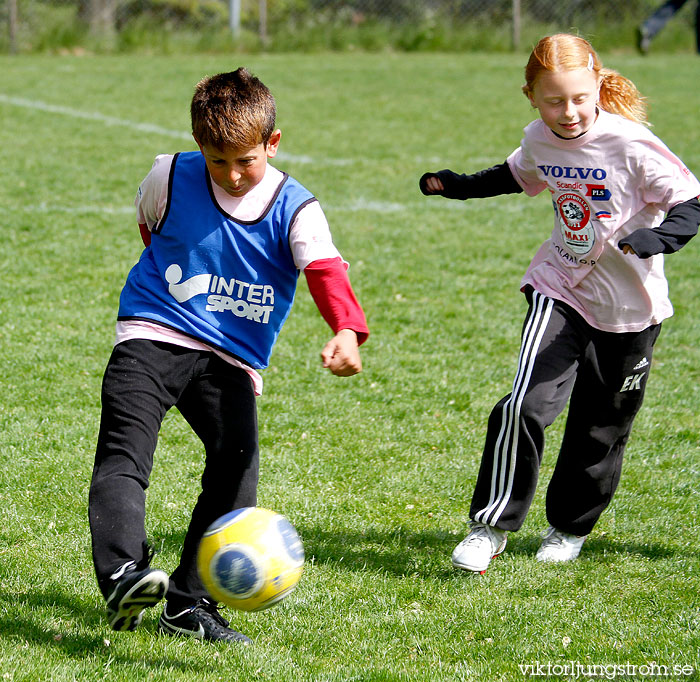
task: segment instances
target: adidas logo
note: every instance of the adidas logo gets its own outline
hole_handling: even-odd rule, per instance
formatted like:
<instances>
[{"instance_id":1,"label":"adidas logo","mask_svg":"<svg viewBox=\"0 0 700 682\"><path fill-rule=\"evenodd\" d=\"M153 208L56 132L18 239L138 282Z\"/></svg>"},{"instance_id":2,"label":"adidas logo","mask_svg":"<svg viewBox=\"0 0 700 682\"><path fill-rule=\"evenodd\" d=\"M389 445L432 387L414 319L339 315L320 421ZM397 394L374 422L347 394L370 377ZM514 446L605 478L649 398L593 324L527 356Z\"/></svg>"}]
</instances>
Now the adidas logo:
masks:
<instances>
[{"instance_id":1,"label":"adidas logo","mask_svg":"<svg viewBox=\"0 0 700 682\"><path fill-rule=\"evenodd\" d=\"M634 370L639 370L649 365L649 362L645 356L633 369Z\"/></svg>"}]
</instances>

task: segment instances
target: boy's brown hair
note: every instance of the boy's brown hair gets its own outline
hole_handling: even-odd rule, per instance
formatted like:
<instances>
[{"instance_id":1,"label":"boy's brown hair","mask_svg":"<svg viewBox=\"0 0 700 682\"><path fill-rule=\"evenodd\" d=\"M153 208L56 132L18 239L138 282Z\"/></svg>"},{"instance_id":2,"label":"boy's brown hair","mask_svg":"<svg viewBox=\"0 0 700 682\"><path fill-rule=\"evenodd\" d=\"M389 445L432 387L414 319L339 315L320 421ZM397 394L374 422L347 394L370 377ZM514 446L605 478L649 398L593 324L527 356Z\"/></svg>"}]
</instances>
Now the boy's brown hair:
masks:
<instances>
[{"instance_id":1,"label":"boy's brown hair","mask_svg":"<svg viewBox=\"0 0 700 682\"><path fill-rule=\"evenodd\" d=\"M191 105L191 118L193 135L200 144L217 148L249 149L261 144L266 145L275 129L276 108L274 98L268 88L257 78L241 67L235 71L204 78L197 84Z\"/></svg>"}]
</instances>

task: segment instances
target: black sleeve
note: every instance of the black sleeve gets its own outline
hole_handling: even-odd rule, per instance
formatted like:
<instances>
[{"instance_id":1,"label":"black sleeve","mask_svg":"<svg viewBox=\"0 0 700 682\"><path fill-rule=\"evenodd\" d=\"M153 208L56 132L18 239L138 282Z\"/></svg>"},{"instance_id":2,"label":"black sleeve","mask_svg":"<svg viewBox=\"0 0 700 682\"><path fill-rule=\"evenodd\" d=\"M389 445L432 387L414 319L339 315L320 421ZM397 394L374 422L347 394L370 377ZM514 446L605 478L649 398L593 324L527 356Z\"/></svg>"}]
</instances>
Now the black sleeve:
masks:
<instances>
[{"instance_id":1,"label":"black sleeve","mask_svg":"<svg viewBox=\"0 0 700 682\"><path fill-rule=\"evenodd\" d=\"M700 203L696 197L688 201L678 204L670 209L662 223L657 228L639 228L626 237L620 240L618 244L619 249L628 244L639 258L647 258L660 253L669 254L677 251L697 234L700 221Z\"/></svg>"},{"instance_id":2,"label":"black sleeve","mask_svg":"<svg viewBox=\"0 0 700 682\"><path fill-rule=\"evenodd\" d=\"M463 174L459 175L449 170L443 170L433 173L426 173L420 179L419 183L422 193L426 195L438 194L447 198L458 199L482 198L495 196L503 194L519 193L523 191L513 176L507 163L503 163L470 175ZM429 191L426 185L427 179L432 176L439 178L445 189L441 192L435 193Z\"/></svg>"}]
</instances>

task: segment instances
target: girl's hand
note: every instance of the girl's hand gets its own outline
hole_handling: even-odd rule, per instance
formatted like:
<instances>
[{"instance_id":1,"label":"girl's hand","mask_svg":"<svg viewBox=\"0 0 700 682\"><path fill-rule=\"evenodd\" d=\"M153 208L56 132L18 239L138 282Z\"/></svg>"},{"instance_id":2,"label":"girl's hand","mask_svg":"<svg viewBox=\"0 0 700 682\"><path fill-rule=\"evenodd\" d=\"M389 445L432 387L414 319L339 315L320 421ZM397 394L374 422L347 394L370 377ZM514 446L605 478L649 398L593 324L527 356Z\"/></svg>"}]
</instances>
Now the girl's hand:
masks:
<instances>
[{"instance_id":1,"label":"girl's hand","mask_svg":"<svg viewBox=\"0 0 700 682\"><path fill-rule=\"evenodd\" d=\"M356 333L350 329L342 329L324 347L321 353L321 357L324 368L328 368L335 376L352 376L362 371L362 364L360 356Z\"/></svg>"},{"instance_id":2,"label":"girl's hand","mask_svg":"<svg viewBox=\"0 0 700 682\"><path fill-rule=\"evenodd\" d=\"M426 189L432 193L438 193L444 191L444 186L440 179L436 176L429 176L426 180Z\"/></svg>"},{"instance_id":3,"label":"girl's hand","mask_svg":"<svg viewBox=\"0 0 700 682\"><path fill-rule=\"evenodd\" d=\"M624 254L629 255L627 254L636 255L636 253L632 247L626 244L622 246L622 250Z\"/></svg>"},{"instance_id":4,"label":"girl's hand","mask_svg":"<svg viewBox=\"0 0 700 682\"><path fill-rule=\"evenodd\" d=\"M437 174L431 173L424 173L419 180L419 186L423 194L428 195L441 193L445 190L444 184L440 179Z\"/></svg>"}]
</instances>

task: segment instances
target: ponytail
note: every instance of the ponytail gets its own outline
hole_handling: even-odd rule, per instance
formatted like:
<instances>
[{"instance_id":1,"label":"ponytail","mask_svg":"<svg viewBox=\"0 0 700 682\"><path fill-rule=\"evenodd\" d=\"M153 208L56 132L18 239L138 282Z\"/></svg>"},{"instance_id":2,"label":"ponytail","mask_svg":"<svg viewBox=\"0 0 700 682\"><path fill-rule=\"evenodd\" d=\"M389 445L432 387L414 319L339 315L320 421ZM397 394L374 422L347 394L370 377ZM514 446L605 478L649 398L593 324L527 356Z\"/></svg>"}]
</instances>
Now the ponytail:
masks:
<instances>
[{"instance_id":1,"label":"ponytail","mask_svg":"<svg viewBox=\"0 0 700 682\"><path fill-rule=\"evenodd\" d=\"M647 105L646 98L642 96L633 82L612 69L601 68L599 74L601 80L599 105L602 109L610 113L617 114L638 123L649 125L647 115Z\"/></svg>"}]
</instances>

